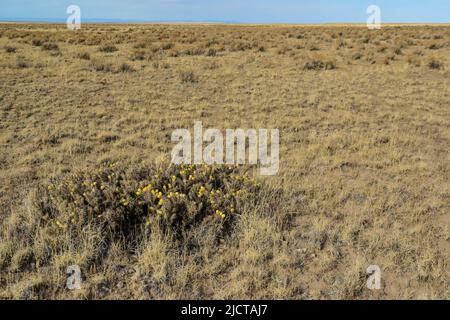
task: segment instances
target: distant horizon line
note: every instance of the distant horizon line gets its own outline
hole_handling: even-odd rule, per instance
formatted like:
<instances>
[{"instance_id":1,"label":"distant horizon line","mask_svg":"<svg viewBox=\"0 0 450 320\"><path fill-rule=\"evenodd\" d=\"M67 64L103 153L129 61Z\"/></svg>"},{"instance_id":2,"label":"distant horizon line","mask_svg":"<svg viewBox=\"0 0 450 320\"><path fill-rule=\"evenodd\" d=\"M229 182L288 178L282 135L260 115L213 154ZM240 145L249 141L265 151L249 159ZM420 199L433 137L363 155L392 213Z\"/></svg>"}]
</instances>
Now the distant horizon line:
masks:
<instances>
[{"instance_id":1,"label":"distant horizon line","mask_svg":"<svg viewBox=\"0 0 450 320\"><path fill-rule=\"evenodd\" d=\"M136 21L92 21L81 23L87 25L94 25L96 24L103 25L158 25L156 24L165 25L225 25L260 26L282 25L293 26L336 26L343 25L366 26L366 23L362 22L334 22L304 23L282 22L269 22L265 23L253 22L233 22L211 21ZM381 25L388 26L444 26L450 26L450 22L386 22ZM0 19L0 24L38 24L61 25L65 25L65 22L57 21L47 21L11 20L4 20Z\"/></svg>"},{"instance_id":2,"label":"distant horizon line","mask_svg":"<svg viewBox=\"0 0 450 320\"><path fill-rule=\"evenodd\" d=\"M356 22L342 21L338 22L334 21L312 22L254 22L219 20L157 20L135 19L107 19L95 18L93 19L84 19L81 23L90 24L165 24L236 24L259 25L313 25L336 24L366 24L366 21ZM0 17L0 23L40 23L63 24L67 23L65 19L55 18L4 18ZM446 22L423 22L425 21L418 22L411 21L403 22L391 22L387 21L382 24L389 25L407 24L414 25L437 25L450 24L450 21Z\"/></svg>"}]
</instances>

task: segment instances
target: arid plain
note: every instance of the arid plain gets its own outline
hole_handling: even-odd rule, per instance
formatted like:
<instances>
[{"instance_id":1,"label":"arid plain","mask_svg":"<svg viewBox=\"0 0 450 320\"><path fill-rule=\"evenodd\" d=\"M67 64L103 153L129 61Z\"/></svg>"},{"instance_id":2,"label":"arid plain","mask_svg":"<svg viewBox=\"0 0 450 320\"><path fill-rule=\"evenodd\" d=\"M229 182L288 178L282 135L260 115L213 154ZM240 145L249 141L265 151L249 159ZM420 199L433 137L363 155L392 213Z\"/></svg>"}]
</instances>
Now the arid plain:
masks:
<instances>
[{"instance_id":1,"label":"arid plain","mask_svg":"<svg viewBox=\"0 0 450 320\"><path fill-rule=\"evenodd\" d=\"M450 299L450 26L386 26L377 31L360 26L146 25L83 25L81 30L71 32L62 25L40 24L0 24L0 297L27 299L179 299L183 298L310 299ZM196 120L211 128L276 128L280 130L280 173L274 177L246 176L225 169L191 168L193 178L164 163L172 150L171 133L178 128L192 128ZM66 267L80 265L83 280L80 291L66 289ZM366 270L369 265L381 266L382 290L368 290ZM205 220L218 203L228 206L223 219ZM139 200L144 182L161 186L144 200ZM152 211L169 215L153 226L145 221ZM184 190L189 200L172 200L170 188L178 195ZM187 221L182 215L189 211L195 217ZM238 200L235 187L246 195ZM214 195L224 193L222 201Z\"/></svg>"}]
</instances>

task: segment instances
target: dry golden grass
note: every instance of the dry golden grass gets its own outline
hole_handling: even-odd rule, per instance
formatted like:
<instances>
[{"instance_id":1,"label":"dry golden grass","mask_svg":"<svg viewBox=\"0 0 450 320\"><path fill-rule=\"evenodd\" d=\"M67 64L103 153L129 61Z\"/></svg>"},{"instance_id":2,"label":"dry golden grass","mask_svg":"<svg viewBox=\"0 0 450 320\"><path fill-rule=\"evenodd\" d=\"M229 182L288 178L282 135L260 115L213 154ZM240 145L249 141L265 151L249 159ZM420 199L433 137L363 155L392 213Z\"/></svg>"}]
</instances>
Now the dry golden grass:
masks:
<instances>
[{"instance_id":1,"label":"dry golden grass","mask_svg":"<svg viewBox=\"0 0 450 320\"><path fill-rule=\"evenodd\" d=\"M321 26L131 25L84 25L82 30L74 32L57 25L1 24L0 29L0 178L0 298L102 298L141 299L177 298L396 299L419 298L447 300L450 296L450 173L449 162L450 130L450 28L445 26L389 26L374 32L358 26ZM113 162L132 173L171 153L170 133L177 128L192 128L195 120L201 120L207 128L279 128L281 133L280 175L262 180L263 189L242 205L226 235L199 222L185 230L189 237L174 239L172 233L156 228L149 233L129 233L124 237L106 237L106 225L96 223L81 225L69 232L60 232L45 220L44 190L53 180L64 179L79 171L86 175ZM66 267L73 264L82 266L83 284L81 290L65 290ZM370 291L365 287L366 267L375 264L382 268L382 291Z\"/></svg>"}]
</instances>

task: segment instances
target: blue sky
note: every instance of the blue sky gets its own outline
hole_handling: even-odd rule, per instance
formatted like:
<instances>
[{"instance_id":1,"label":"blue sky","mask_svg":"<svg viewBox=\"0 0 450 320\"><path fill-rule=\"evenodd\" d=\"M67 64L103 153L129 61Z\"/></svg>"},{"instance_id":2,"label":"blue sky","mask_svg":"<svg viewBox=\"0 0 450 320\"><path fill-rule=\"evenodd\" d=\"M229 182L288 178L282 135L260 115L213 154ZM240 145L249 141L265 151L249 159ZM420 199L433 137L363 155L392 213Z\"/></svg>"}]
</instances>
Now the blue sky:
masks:
<instances>
[{"instance_id":1,"label":"blue sky","mask_svg":"<svg viewBox=\"0 0 450 320\"><path fill-rule=\"evenodd\" d=\"M67 17L66 8L72 4L80 5L82 14L82 21L88 22L97 21L149 21L229 22L254 23L314 23L337 22L363 22L367 20L366 8L372 4L380 6L383 22L427 22L450 23L450 0L311 0L69 0L0 0L0 20L58 21L65 22Z\"/></svg>"}]
</instances>

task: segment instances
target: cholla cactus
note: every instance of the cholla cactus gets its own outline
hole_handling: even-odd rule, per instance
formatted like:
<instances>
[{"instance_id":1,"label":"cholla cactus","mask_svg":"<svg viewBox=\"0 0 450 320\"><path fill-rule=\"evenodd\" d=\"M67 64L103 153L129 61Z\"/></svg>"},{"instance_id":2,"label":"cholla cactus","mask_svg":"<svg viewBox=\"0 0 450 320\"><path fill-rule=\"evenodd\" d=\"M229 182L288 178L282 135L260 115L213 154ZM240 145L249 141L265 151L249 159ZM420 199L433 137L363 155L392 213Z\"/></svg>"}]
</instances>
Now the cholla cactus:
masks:
<instances>
[{"instance_id":1,"label":"cholla cactus","mask_svg":"<svg viewBox=\"0 0 450 320\"><path fill-rule=\"evenodd\" d=\"M259 184L248 176L240 167L232 166L183 165L178 166L162 163L158 167L135 170L128 170L117 165L110 165L92 172L75 173L52 183L47 188L50 223L54 223L55 227L62 230L83 228L87 224L98 223L119 236L128 234L134 228L144 226L150 231L154 228L160 228L179 236L196 224L203 223L216 223L226 228L239 212L246 197L256 194L260 188Z\"/></svg>"}]
</instances>

